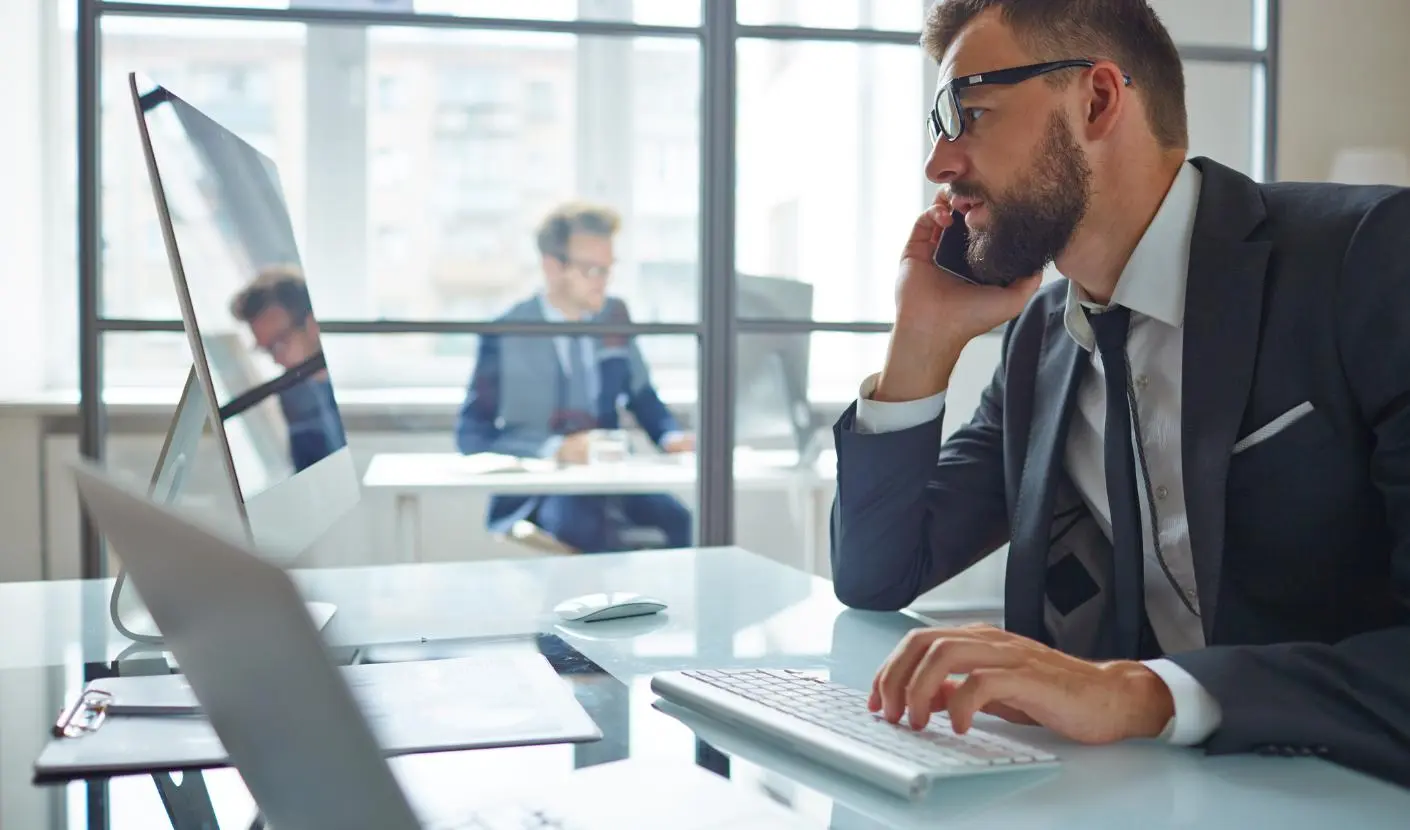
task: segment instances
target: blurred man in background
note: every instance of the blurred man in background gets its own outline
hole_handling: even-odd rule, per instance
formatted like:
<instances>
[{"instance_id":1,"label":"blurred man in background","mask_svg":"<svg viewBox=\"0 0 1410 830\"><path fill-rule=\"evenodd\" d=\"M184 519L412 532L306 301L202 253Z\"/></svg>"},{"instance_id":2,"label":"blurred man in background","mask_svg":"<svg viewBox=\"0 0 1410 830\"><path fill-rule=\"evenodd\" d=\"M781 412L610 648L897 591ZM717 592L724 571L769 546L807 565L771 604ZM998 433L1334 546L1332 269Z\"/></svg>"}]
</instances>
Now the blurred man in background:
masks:
<instances>
[{"instance_id":1,"label":"blurred man in background","mask_svg":"<svg viewBox=\"0 0 1410 830\"><path fill-rule=\"evenodd\" d=\"M588 464L594 442L619 426L619 407L628 410L656 446L669 454L694 450L693 437L682 431L652 386L645 362L633 339L622 336L564 335L551 337L490 335L481 337L477 361L458 420L456 440L461 453L494 452L525 458L549 458L564 464ZM544 283L542 289L501 316L499 321L630 322L625 302L607 294L620 218L611 208L576 202L562 205L547 216L536 232ZM580 553L622 549L617 535L627 526L659 528L670 548L692 544L692 520L688 509L670 494L552 495L492 497L487 521L492 532L505 533L525 518Z\"/></svg>"}]
</instances>

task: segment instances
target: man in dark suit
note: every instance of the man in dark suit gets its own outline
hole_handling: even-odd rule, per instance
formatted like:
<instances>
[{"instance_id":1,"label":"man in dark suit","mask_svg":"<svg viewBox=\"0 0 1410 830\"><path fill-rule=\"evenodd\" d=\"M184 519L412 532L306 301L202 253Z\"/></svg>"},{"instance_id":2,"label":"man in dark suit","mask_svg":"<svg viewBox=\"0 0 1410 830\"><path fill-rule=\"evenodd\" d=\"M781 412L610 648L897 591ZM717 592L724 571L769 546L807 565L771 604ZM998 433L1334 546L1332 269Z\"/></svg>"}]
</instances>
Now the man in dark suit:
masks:
<instances>
[{"instance_id":1,"label":"man in dark suit","mask_svg":"<svg viewBox=\"0 0 1410 830\"><path fill-rule=\"evenodd\" d=\"M653 388L641 353L633 339L616 336L488 336L481 337L477 361L458 420L456 442L461 453L494 452L525 458L553 458L565 464L589 464L591 443L603 431L619 428L619 408L627 409L657 447L670 454L694 450L693 436L682 431ZM543 292L512 307L500 321L577 321L630 322L626 304L605 291L614 260L613 238L620 224L615 211L596 205L569 203L549 214L536 236L546 282ZM618 532L627 526L659 528L670 548L692 545L692 518L686 507L670 494L546 495L492 497L487 523L493 532L506 532L521 519L530 519L560 541L583 553L619 549Z\"/></svg>"},{"instance_id":2,"label":"man in dark suit","mask_svg":"<svg viewBox=\"0 0 1410 830\"><path fill-rule=\"evenodd\" d=\"M1008 543L1004 628L927 629L908 635L877 674L870 705L894 722L924 723L940 710L963 732L977 711L1041 724L1085 743L1155 737L1217 753L1310 754L1410 784L1410 242L1410 192L1388 187L1258 183L1207 158L1188 159L1182 66L1169 35L1143 0L942 0L927 16L923 41L941 72L927 175L942 191L915 225L901 260L895 325L886 362L835 426L839 477L831 543L836 594L853 608L898 609ZM944 392L961 348L1007 320L1000 363L971 420L941 444ZM930 254L952 220L970 228L969 261L981 279L1011 283L1007 287L975 286L934 267ZM1064 278L1042 287L1039 273L1051 262Z\"/></svg>"}]
</instances>

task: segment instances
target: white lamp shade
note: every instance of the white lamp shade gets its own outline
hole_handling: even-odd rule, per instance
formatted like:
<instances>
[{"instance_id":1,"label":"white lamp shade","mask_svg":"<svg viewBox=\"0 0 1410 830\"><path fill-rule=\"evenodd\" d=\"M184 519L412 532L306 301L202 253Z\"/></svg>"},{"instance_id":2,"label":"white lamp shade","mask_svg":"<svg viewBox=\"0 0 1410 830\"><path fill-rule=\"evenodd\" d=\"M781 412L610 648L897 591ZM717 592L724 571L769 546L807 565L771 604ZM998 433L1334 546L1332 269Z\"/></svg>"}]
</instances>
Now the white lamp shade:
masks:
<instances>
[{"instance_id":1,"label":"white lamp shade","mask_svg":"<svg viewBox=\"0 0 1410 830\"><path fill-rule=\"evenodd\" d=\"M1331 181L1350 184L1362 184L1410 186L1410 159L1405 152L1392 148L1365 147L1344 149L1335 154L1330 177Z\"/></svg>"}]
</instances>

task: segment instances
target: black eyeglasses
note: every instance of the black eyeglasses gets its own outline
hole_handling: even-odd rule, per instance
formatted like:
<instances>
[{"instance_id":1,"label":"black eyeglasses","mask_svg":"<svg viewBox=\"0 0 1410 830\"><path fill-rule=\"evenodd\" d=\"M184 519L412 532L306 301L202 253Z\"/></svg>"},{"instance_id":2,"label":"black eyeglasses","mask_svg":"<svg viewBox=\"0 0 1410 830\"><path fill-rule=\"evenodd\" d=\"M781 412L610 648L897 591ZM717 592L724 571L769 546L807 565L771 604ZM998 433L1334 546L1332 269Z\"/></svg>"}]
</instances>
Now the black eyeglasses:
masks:
<instances>
[{"instance_id":1,"label":"black eyeglasses","mask_svg":"<svg viewBox=\"0 0 1410 830\"><path fill-rule=\"evenodd\" d=\"M605 265L577 260L564 256L554 256L567 267L575 270L591 279L605 279L610 277L614 264Z\"/></svg>"},{"instance_id":2,"label":"black eyeglasses","mask_svg":"<svg viewBox=\"0 0 1410 830\"><path fill-rule=\"evenodd\" d=\"M932 142L937 142L942 136L948 141L954 142L964 133L965 121L960 101L960 92L965 89L982 85L1014 85L1038 76L1062 69L1095 66L1096 61L1085 59L1070 59L1009 68L955 78L937 91L934 105L928 117L929 134ZM1131 76L1123 73L1125 84L1130 87L1132 81Z\"/></svg>"}]
</instances>

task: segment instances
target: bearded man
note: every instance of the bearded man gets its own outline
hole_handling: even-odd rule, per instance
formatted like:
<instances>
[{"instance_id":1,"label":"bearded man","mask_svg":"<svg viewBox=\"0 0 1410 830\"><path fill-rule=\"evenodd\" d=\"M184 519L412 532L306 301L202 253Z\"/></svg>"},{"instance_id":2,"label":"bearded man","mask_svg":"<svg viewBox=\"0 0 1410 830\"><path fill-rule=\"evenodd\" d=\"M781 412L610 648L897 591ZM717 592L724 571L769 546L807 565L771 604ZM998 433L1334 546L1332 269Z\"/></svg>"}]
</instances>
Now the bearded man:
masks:
<instances>
[{"instance_id":1,"label":"bearded man","mask_svg":"<svg viewBox=\"0 0 1410 830\"><path fill-rule=\"evenodd\" d=\"M1182 62L1166 29L1144 0L939 0L927 15L922 43L938 64L939 91L929 119L935 141L924 172L941 190L914 227L900 259L895 323L886 360L835 426L838 463L831 552L836 595L849 607L896 610L1007 545L1004 627L917 629L900 644L876 675L870 707L918 727L942 710L962 733L982 711L1096 744L1145 737L1227 753L1311 754L1410 785L1410 337L1410 190L1325 184L1261 184L1208 158L1189 158ZM1000 363L971 420L942 442L945 392L959 353L971 340L1005 324ZM957 221L968 227L972 282L938 269L931 260L941 233ZM1043 285L1039 274L1051 263L1063 278Z\"/></svg>"}]
</instances>

